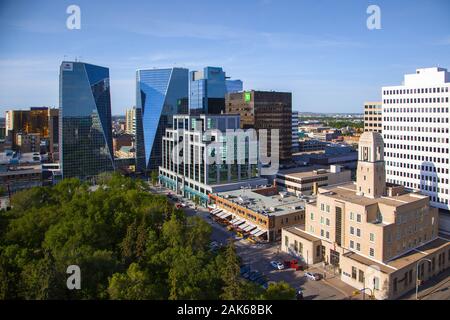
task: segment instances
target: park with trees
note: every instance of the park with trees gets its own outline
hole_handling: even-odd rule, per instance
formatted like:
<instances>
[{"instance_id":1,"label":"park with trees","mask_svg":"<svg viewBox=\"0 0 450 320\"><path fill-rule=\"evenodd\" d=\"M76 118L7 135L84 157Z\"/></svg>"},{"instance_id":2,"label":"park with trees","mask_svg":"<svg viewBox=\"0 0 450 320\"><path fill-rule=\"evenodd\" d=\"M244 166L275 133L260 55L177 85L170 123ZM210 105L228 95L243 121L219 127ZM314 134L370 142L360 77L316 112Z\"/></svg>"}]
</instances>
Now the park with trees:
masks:
<instances>
[{"instance_id":1,"label":"park with trees","mask_svg":"<svg viewBox=\"0 0 450 320\"><path fill-rule=\"evenodd\" d=\"M66 179L51 187L37 187L14 194L12 198L12 210L0 212L0 299L169 299L173 300L182 299L293 299L296 291L284 283L271 284L267 290L241 278L239 274L240 261L233 242L216 252L209 250L211 226L197 216L187 217L182 210L176 208L163 196L150 193L147 182L115 174L103 176L95 187L75 179ZM67 267L71 265L79 266L81 273L81 289L69 290L66 285Z\"/></svg>"}]
</instances>

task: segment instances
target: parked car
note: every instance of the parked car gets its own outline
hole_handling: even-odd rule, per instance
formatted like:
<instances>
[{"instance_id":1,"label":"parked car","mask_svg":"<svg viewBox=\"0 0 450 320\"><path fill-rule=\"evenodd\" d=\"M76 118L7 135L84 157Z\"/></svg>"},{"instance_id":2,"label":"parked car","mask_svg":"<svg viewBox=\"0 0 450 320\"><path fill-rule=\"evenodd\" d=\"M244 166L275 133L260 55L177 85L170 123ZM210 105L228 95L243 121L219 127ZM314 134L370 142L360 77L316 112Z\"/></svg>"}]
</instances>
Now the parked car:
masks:
<instances>
[{"instance_id":1,"label":"parked car","mask_svg":"<svg viewBox=\"0 0 450 320\"><path fill-rule=\"evenodd\" d=\"M251 281L255 281L264 275L262 274L258 271L253 271L250 273L249 280Z\"/></svg>"},{"instance_id":2,"label":"parked car","mask_svg":"<svg viewBox=\"0 0 450 320\"><path fill-rule=\"evenodd\" d=\"M299 289L296 294L296 299L298 300L302 300L304 299L304 295L302 290Z\"/></svg>"},{"instance_id":3,"label":"parked car","mask_svg":"<svg viewBox=\"0 0 450 320\"><path fill-rule=\"evenodd\" d=\"M259 278L254 282L264 287L264 284L267 284L267 278L264 276L263 276Z\"/></svg>"},{"instance_id":4,"label":"parked car","mask_svg":"<svg viewBox=\"0 0 450 320\"><path fill-rule=\"evenodd\" d=\"M310 280L317 281L321 279L321 275L317 273L307 272L305 272L304 276L308 278Z\"/></svg>"},{"instance_id":5,"label":"parked car","mask_svg":"<svg viewBox=\"0 0 450 320\"><path fill-rule=\"evenodd\" d=\"M273 268L280 270L284 269L284 264L278 261L271 261L270 263Z\"/></svg>"},{"instance_id":6,"label":"parked car","mask_svg":"<svg viewBox=\"0 0 450 320\"><path fill-rule=\"evenodd\" d=\"M240 268L240 274L242 275L246 273L250 272L251 269L249 265L242 265Z\"/></svg>"}]
</instances>

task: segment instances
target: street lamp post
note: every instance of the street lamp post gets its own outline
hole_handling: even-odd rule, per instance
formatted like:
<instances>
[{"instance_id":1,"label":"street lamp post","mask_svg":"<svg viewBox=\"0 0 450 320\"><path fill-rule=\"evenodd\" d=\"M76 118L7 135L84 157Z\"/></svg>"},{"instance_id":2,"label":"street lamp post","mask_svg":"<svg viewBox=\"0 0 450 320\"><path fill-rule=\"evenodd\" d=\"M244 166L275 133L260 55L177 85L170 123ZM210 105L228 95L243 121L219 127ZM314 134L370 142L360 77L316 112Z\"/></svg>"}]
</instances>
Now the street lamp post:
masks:
<instances>
[{"instance_id":1,"label":"street lamp post","mask_svg":"<svg viewBox=\"0 0 450 320\"><path fill-rule=\"evenodd\" d=\"M363 300L365 300L365 290L370 290L370 294L373 298L374 294L373 296L373 290L371 288L365 287L367 288L364 288L358 291L363 294Z\"/></svg>"},{"instance_id":2,"label":"street lamp post","mask_svg":"<svg viewBox=\"0 0 450 320\"><path fill-rule=\"evenodd\" d=\"M429 261L427 262L432 263L431 259L423 258L419 260L416 265L416 300L418 300L418 290L419 280L419 276L418 271L420 262L423 261Z\"/></svg>"}]
</instances>

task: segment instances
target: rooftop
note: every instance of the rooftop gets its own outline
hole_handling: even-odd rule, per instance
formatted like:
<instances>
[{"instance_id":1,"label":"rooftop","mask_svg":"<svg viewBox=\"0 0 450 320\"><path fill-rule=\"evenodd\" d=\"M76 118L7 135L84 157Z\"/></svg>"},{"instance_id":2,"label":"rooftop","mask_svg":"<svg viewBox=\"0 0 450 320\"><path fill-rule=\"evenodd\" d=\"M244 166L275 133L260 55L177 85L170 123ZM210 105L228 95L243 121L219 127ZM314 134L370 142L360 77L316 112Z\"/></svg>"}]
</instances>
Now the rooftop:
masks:
<instances>
[{"instance_id":1,"label":"rooftop","mask_svg":"<svg viewBox=\"0 0 450 320\"><path fill-rule=\"evenodd\" d=\"M329 166L315 165L311 166L299 167L283 170L279 170L278 175L282 175L297 178L299 179L312 177L316 176L325 175L332 173Z\"/></svg>"},{"instance_id":2,"label":"rooftop","mask_svg":"<svg viewBox=\"0 0 450 320\"><path fill-rule=\"evenodd\" d=\"M312 242L316 241L320 241L320 238L318 238L306 232L299 226L291 226L293 227L284 228L284 230L293 234L301 237L307 240Z\"/></svg>"},{"instance_id":3,"label":"rooftop","mask_svg":"<svg viewBox=\"0 0 450 320\"><path fill-rule=\"evenodd\" d=\"M377 198L372 199L361 195L356 195L356 185L353 182L337 185L321 187L319 190L319 193L338 200L352 203L364 206L369 206L374 204L381 203L389 206L396 207L411 203L427 198L427 196L416 193L411 192L396 196L386 197L385 196Z\"/></svg>"},{"instance_id":4,"label":"rooftop","mask_svg":"<svg viewBox=\"0 0 450 320\"><path fill-rule=\"evenodd\" d=\"M265 189L241 189L225 192L221 192L217 194L220 197L258 213L270 216L278 216L292 213L304 210L305 206L305 200L300 199L285 192L281 192L271 195L264 195L254 191L263 190Z\"/></svg>"},{"instance_id":5,"label":"rooftop","mask_svg":"<svg viewBox=\"0 0 450 320\"><path fill-rule=\"evenodd\" d=\"M383 273L392 273L407 266L417 262L428 255L433 253L438 250L445 247L450 247L450 242L446 239L439 237L421 246L411 250L404 254L398 257L392 259L386 263L380 263L365 257L353 252L349 252L343 255L346 257L366 265L369 266L378 266Z\"/></svg>"}]
</instances>

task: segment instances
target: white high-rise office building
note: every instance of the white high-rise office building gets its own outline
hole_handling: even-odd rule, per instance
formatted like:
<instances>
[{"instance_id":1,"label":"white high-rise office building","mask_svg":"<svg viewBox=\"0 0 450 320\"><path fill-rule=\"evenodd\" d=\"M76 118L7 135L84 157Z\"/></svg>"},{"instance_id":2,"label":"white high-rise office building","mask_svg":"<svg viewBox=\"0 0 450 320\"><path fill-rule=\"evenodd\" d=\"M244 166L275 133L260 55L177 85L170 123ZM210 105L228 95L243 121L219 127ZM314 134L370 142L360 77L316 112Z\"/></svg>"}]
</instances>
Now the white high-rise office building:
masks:
<instances>
[{"instance_id":1,"label":"white high-rise office building","mask_svg":"<svg viewBox=\"0 0 450 320\"><path fill-rule=\"evenodd\" d=\"M450 114L449 110L450 106L450 74L446 69L434 67L430 68L417 69L415 74L409 74L405 75L403 84L398 86L387 86L382 88L382 129L385 146L385 155L387 182L401 184L408 188L418 190L430 197L431 205L444 210L449 210L450 198Z\"/></svg>"}]
</instances>

